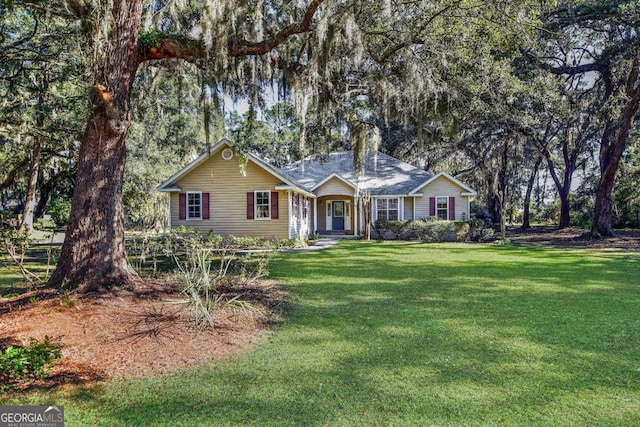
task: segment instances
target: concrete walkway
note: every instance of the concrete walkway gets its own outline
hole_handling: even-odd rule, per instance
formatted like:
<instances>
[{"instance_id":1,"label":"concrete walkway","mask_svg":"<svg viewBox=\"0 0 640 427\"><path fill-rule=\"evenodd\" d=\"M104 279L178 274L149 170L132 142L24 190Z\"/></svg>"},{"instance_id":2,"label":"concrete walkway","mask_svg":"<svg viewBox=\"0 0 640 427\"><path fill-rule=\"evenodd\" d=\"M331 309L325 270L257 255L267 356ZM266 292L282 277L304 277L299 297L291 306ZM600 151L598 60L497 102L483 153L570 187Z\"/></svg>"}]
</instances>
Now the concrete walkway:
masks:
<instances>
[{"instance_id":1,"label":"concrete walkway","mask_svg":"<svg viewBox=\"0 0 640 427\"><path fill-rule=\"evenodd\" d=\"M30 241L35 244L62 244L64 240L65 234L64 232L59 232L55 233L38 230L34 230L30 236Z\"/></svg>"},{"instance_id":2,"label":"concrete walkway","mask_svg":"<svg viewBox=\"0 0 640 427\"><path fill-rule=\"evenodd\" d=\"M296 248L282 251L288 253L303 252L316 251L325 249L333 246L339 242L343 237L323 237L317 241L313 244L307 247L303 248Z\"/></svg>"}]
</instances>

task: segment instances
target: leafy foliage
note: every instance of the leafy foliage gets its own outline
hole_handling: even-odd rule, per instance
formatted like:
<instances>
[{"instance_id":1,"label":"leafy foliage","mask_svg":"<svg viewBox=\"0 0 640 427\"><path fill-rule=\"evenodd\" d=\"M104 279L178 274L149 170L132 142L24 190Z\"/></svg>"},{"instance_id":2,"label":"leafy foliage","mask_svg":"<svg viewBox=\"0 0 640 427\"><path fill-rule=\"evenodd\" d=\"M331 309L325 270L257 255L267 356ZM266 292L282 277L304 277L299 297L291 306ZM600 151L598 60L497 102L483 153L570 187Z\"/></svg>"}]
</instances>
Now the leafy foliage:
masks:
<instances>
[{"instance_id":1,"label":"leafy foliage","mask_svg":"<svg viewBox=\"0 0 640 427\"><path fill-rule=\"evenodd\" d=\"M412 221L376 221L374 228L378 239L384 240L389 239L415 240L426 242L435 242L454 241L463 242L471 240L478 241L487 241L487 236L493 236L493 233L486 232L484 221L475 219L467 221L445 221L431 218Z\"/></svg>"},{"instance_id":2,"label":"leafy foliage","mask_svg":"<svg viewBox=\"0 0 640 427\"><path fill-rule=\"evenodd\" d=\"M33 379L42 379L46 378L53 368L54 362L61 357L61 353L62 345L53 343L49 336L45 336L42 342L32 338L29 345L23 347L15 346L9 346L4 352L0 352L0 383L2 383L0 390L7 390L13 388L18 381Z\"/></svg>"},{"instance_id":3,"label":"leafy foliage","mask_svg":"<svg viewBox=\"0 0 640 427\"><path fill-rule=\"evenodd\" d=\"M66 225L69 220L71 209L71 200L58 198L49 203L48 212L57 226L62 226Z\"/></svg>"}]
</instances>

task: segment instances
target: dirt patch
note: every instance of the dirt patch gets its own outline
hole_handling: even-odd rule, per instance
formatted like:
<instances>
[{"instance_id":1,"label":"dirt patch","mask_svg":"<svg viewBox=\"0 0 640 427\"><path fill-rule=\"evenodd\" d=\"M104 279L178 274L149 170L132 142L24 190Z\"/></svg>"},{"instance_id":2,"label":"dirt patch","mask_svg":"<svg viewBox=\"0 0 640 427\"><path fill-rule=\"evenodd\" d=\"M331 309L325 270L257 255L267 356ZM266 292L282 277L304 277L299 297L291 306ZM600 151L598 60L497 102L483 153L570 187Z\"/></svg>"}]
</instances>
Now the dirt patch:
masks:
<instances>
[{"instance_id":1,"label":"dirt patch","mask_svg":"<svg viewBox=\"0 0 640 427\"><path fill-rule=\"evenodd\" d=\"M252 345L279 316L286 300L284 292L271 283L265 282L249 287L223 290L229 299L241 293L241 298L260 310L250 310L227 307L216 312L216 326L211 329L198 329L193 324L190 311L185 305L174 302L182 298L178 283L167 280L150 281L143 291L80 298L76 296L54 295L50 292L40 293L36 292L0 302L0 349L12 345L26 345L32 337L41 341L46 336L52 337L54 342L63 345L62 352L63 356L49 380L20 384L18 390L69 383L77 383L109 378L138 377L158 374L212 361L223 360L240 353Z\"/></svg>"},{"instance_id":2,"label":"dirt patch","mask_svg":"<svg viewBox=\"0 0 640 427\"><path fill-rule=\"evenodd\" d=\"M591 248L602 249L618 249L640 251L640 230L616 230L613 237L593 238L588 230L576 228L569 228L560 230L554 227L540 227L531 228L526 230L518 227L508 228L507 237L512 243L533 243L559 247Z\"/></svg>"}]
</instances>

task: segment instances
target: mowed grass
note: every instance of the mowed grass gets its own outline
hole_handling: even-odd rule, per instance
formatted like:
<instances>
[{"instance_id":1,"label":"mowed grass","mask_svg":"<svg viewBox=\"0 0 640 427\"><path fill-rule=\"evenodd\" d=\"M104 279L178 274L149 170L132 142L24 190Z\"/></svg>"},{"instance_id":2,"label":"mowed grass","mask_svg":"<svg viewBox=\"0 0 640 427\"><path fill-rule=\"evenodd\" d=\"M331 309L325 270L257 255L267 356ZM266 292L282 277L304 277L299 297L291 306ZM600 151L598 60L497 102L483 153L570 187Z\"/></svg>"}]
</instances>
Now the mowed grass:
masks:
<instances>
[{"instance_id":1,"label":"mowed grass","mask_svg":"<svg viewBox=\"0 0 640 427\"><path fill-rule=\"evenodd\" d=\"M357 242L342 241L338 246L321 252L280 255L272 266L272 276L283 282L293 298L285 321L246 355L232 360L151 379L112 382L11 398L10 404L64 404L67 426L105 425L110 426L384 426L463 425L640 426L640 257L638 253L594 252L523 246Z\"/></svg>"}]
</instances>

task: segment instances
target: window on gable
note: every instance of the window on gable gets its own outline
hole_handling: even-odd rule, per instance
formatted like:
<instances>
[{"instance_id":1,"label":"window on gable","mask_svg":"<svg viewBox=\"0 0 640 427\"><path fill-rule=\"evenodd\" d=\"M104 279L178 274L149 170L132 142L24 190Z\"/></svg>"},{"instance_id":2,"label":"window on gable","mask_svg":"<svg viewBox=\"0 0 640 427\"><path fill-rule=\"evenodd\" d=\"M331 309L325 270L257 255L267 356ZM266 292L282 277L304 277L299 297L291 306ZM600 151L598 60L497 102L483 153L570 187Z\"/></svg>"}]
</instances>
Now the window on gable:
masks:
<instances>
[{"instance_id":1,"label":"window on gable","mask_svg":"<svg viewBox=\"0 0 640 427\"><path fill-rule=\"evenodd\" d=\"M382 221L391 220L399 220L398 198L384 199L380 199L380 198L376 200L377 219Z\"/></svg>"},{"instance_id":2,"label":"window on gable","mask_svg":"<svg viewBox=\"0 0 640 427\"><path fill-rule=\"evenodd\" d=\"M198 192L187 192L187 220L202 220L202 193Z\"/></svg>"},{"instance_id":3,"label":"window on gable","mask_svg":"<svg viewBox=\"0 0 640 427\"><path fill-rule=\"evenodd\" d=\"M255 219L271 219L270 204L270 191L255 191Z\"/></svg>"},{"instance_id":4,"label":"window on gable","mask_svg":"<svg viewBox=\"0 0 640 427\"><path fill-rule=\"evenodd\" d=\"M448 197L437 197L436 200L436 217L439 219L443 220L447 220L449 219L448 212Z\"/></svg>"}]
</instances>

